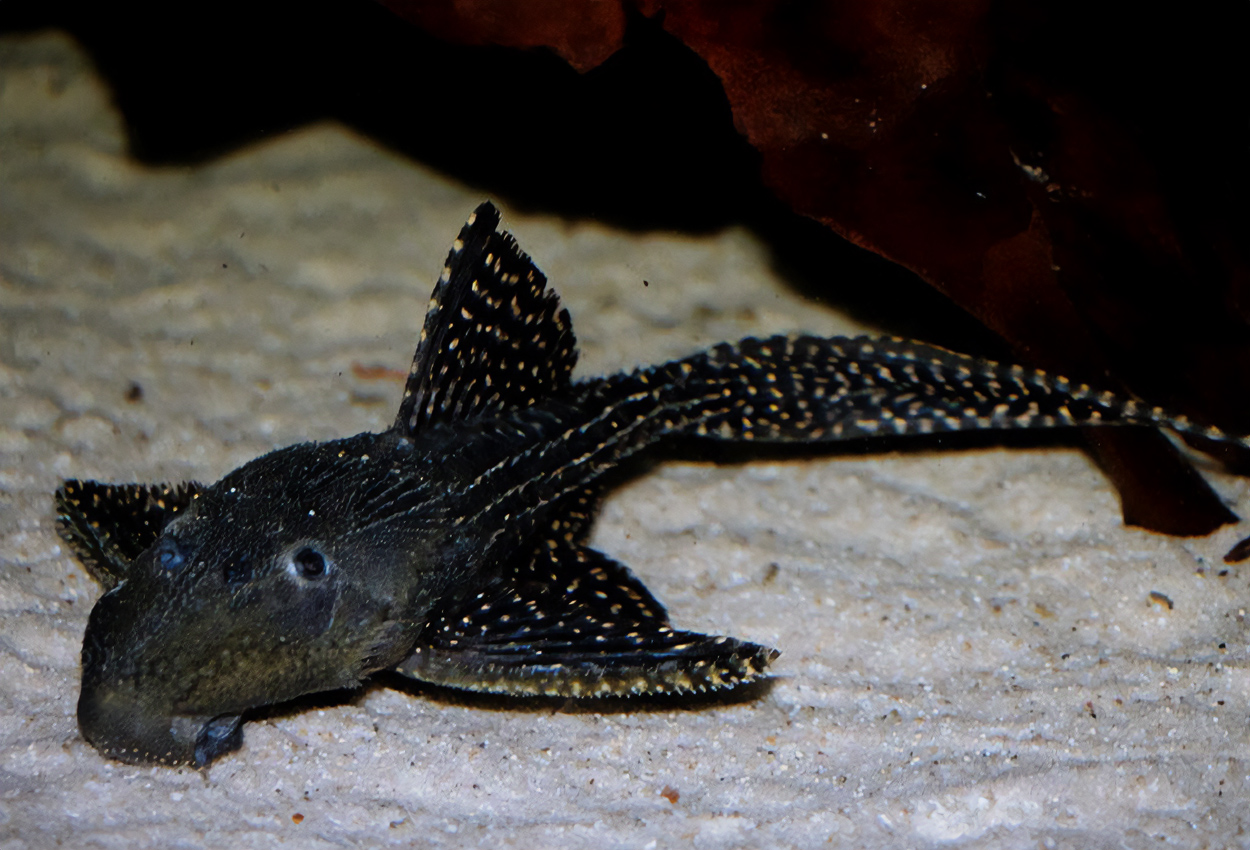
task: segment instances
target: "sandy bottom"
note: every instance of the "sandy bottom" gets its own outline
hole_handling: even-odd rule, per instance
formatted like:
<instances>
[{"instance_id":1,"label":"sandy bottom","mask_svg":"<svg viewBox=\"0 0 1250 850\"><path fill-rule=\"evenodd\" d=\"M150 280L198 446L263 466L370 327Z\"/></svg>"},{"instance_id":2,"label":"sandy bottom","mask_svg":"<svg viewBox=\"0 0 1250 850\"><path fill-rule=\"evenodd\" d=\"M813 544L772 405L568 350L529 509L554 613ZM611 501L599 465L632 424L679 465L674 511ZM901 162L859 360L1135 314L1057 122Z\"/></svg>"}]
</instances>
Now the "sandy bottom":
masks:
<instances>
[{"instance_id":1,"label":"sandy bottom","mask_svg":"<svg viewBox=\"0 0 1250 850\"><path fill-rule=\"evenodd\" d=\"M314 126L197 169L147 169L127 158L118 119L94 71L66 39L46 36L0 42L0 827L0 847L272 847L413 846L692 848L839 846L1222 847L1244 841L1250 706L1244 619L1249 573L1219 561L1245 527L1186 541L1123 528L1114 491L1082 453L1068 449L890 453L734 464L666 462L615 491L602 513L595 544L634 567L683 627L729 633L783 649L772 684L746 701L569 707L471 700L381 686L248 724L244 748L206 773L109 763L79 737L75 721L81 634L98 589L56 537L50 496L61 478L212 480L271 447L387 427L402 391L398 381L368 377L368 367L406 368L430 288L455 233L480 196L335 126ZM797 298L771 270L765 248L745 231L704 238L625 234L589 224L505 212L505 221L559 289L575 319L586 376L677 356L728 338L796 329L835 334L862 330L843 316ZM1209 471L1217 489L1249 517L1246 482Z\"/></svg>"}]
</instances>

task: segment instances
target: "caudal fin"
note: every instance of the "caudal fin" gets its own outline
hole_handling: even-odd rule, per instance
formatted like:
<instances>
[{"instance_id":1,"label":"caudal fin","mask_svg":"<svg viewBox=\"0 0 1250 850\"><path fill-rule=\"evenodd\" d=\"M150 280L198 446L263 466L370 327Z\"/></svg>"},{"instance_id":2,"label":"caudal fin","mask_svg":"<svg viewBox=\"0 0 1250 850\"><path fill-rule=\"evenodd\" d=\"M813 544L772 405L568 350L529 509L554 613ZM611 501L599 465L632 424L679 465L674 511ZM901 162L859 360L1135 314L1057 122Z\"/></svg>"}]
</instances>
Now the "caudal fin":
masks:
<instances>
[{"instance_id":1,"label":"caudal fin","mask_svg":"<svg viewBox=\"0 0 1250 850\"><path fill-rule=\"evenodd\" d=\"M981 360L922 343L887 337L775 337L720 345L705 353L660 367L679 381L684 374L691 390L708 397L708 389L720 387L720 398L688 419L687 430L705 436L736 440L781 441L833 441L883 435L907 435L961 431L1111 425L1150 425L1250 447L1250 440L1114 393L1098 390L1040 370Z\"/></svg>"}]
</instances>

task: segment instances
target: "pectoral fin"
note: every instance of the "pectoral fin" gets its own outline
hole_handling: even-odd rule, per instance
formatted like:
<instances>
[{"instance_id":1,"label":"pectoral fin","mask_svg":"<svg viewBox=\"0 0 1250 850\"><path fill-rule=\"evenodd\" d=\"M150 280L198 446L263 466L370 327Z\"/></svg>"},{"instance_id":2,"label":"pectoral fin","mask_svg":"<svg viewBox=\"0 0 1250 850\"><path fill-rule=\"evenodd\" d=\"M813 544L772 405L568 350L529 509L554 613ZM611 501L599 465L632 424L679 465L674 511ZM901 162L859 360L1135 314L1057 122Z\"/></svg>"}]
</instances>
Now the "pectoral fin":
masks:
<instances>
[{"instance_id":1,"label":"pectoral fin","mask_svg":"<svg viewBox=\"0 0 1250 850\"><path fill-rule=\"evenodd\" d=\"M731 638L672 630L664 608L625 567L595 550L552 539L510 577L458 607L434 618L427 626L413 653L395 669L424 682L469 690L518 695L585 697L709 691L733 687L759 677L778 653L769 648Z\"/></svg>"},{"instance_id":2,"label":"pectoral fin","mask_svg":"<svg viewBox=\"0 0 1250 850\"><path fill-rule=\"evenodd\" d=\"M150 485L134 484L115 485L91 481L65 480L55 495L59 532L92 576L107 590L125 578L130 563L156 540L165 526L203 487L195 482Z\"/></svg>"}]
</instances>

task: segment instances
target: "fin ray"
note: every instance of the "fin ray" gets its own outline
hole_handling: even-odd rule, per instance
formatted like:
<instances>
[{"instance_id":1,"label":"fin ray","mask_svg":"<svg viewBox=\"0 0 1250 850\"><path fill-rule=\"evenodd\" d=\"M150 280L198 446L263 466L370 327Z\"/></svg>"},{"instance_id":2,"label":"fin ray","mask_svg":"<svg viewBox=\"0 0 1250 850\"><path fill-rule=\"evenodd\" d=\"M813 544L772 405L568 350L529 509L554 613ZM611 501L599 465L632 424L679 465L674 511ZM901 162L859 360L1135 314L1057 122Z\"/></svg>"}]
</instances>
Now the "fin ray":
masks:
<instances>
[{"instance_id":1,"label":"fin ray","mask_svg":"<svg viewBox=\"0 0 1250 850\"><path fill-rule=\"evenodd\" d=\"M154 542L171 519L189 503L204 487L195 481L176 484L109 484L69 479L55 493L58 532L95 579L107 590L123 580L131 562Z\"/></svg>"},{"instance_id":2,"label":"fin ray","mask_svg":"<svg viewBox=\"0 0 1250 850\"><path fill-rule=\"evenodd\" d=\"M443 274L434 289L395 425L409 435L431 424L493 415L530 405L568 386L576 357L576 344L568 312L561 308L557 294L546 287L546 279L508 233L497 232L500 215L493 205L486 201L475 210L453 245Z\"/></svg>"},{"instance_id":3,"label":"fin ray","mask_svg":"<svg viewBox=\"0 0 1250 850\"><path fill-rule=\"evenodd\" d=\"M411 678L457 688L505 694L580 697L675 692L700 692L732 687L759 677L777 653L768 648L730 638L673 630L664 608L626 567L597 551L558 539L543 540L530 559L509 577L456 608L431 618L414 652L395 669Z\"/></svg>"}]
</instances>

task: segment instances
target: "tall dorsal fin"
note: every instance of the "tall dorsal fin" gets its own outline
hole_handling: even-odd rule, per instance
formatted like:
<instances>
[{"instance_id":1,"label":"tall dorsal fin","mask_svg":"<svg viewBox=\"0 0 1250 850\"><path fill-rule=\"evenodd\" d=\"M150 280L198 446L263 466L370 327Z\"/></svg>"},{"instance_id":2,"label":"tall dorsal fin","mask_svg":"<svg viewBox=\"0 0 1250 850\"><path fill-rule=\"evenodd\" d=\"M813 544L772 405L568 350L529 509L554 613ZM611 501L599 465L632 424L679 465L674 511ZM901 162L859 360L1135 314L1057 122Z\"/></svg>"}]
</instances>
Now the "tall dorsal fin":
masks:
<instances>
[{"instance_id":1,"label":"tall dorsal fin","mask_svg":"<svg viewBox=\"0 0 1250 850\"><path fill-rule=\"evenodd\" d=\"M508 233L495 232L501 216L491 202L484 202L473 212L454 244L432 296L395 425L405 433L413 433L432 423L463 420L525 407L568 386L576 357L576 344L567 310L561 309L557 293L546 289L546 279Z\"/></svg>"}]
</instances>

